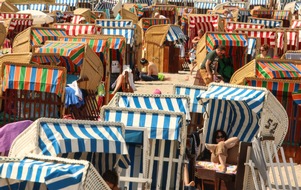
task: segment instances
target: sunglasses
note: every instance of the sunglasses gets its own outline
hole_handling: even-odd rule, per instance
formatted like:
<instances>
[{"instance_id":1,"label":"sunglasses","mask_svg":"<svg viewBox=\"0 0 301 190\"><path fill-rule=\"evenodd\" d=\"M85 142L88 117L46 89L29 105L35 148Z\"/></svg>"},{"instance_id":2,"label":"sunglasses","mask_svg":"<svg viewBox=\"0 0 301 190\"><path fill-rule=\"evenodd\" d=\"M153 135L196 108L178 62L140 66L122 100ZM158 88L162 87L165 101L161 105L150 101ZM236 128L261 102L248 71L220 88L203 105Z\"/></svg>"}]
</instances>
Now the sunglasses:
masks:
<instances>
[{"instance_id":1,"label":"sunglasses","mask_svg":"<svg viewBox=\"0 0 301 190\"><path fill-rule=\"evenodd\" d=\"M261 53L262 51L266 51L267 50L261 49L260 48Z\"/></svg>"},{"instance_id":2,"label":"sunglasses","mask_svg":"<svg viewBox=\"0 0 301 190\"><path fill-rule=\"evenodd\" d=\"M225 138L222 134L221 136L216 136L216 139Z\"/></svg>"}]
</instances>

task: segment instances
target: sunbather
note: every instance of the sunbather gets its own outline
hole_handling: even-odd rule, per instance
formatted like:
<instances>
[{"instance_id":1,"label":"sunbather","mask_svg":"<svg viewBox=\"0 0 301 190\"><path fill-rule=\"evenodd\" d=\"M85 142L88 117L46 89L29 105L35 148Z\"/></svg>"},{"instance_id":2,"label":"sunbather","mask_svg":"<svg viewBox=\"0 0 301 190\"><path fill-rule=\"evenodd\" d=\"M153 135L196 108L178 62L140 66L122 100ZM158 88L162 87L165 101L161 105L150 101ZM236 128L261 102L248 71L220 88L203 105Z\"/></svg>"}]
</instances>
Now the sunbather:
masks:
<instances>
[{"instance_id":1,"label":"sunbather","mask_svg":"<svg viewBox=\"0 0 301 190\"><path fill-rule=\"evenodd\" d=\"M230 149L234 147L234 146L238 144L239 140L237 137L232 137L228 139L226 134L225 132L221 130L218 130L214 132L213 137L213 141L212 139L213 144L207 144L205 145L207 149L211 152L211 162L221 164L220 172L226 172L227 169L226 164L226 160L228 156L228 149Z\"/></svg>"}]
</instances>

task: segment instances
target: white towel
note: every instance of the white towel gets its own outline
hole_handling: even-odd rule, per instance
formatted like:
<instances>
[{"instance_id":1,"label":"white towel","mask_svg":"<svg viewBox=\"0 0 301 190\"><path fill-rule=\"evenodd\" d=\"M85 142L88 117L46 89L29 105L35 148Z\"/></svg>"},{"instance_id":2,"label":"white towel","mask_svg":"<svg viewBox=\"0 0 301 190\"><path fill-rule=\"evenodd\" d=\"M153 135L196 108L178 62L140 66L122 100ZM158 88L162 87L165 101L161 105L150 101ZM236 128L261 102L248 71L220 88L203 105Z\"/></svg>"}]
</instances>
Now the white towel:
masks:
<instances>
[{"instance_id":1,"label":"white towel","mask_svg":"<svg viewBox=\"0 0 301 190\"><path fill-rule=\"evenodd\" d=\"M68 86L74 90L75 91L75 95L81 100L83 99L82 92L78 86L78 84L76 80L74 81L70 84L67 84L67 86Z\"/></svg>"}]
</instances>

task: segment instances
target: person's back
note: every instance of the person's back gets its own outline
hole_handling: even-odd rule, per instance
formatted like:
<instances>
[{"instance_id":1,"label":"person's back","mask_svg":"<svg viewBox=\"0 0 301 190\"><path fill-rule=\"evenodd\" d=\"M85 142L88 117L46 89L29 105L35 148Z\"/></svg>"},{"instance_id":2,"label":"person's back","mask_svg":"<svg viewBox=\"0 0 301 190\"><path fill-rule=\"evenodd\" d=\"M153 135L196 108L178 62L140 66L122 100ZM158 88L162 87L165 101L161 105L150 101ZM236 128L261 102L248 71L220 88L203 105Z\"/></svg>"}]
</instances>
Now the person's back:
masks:
<instances>
[{"instance_id":1,"label":"person's back","mask_svg":"<svg viewBox=\"0 0 301 190\"><path fill-rule=\"evenodd\" d=\"M158 73L158 69L155 63L151 62L150 62L148 66L148 75L156 75L157 77Z\"/></svg>"}]
</instances>

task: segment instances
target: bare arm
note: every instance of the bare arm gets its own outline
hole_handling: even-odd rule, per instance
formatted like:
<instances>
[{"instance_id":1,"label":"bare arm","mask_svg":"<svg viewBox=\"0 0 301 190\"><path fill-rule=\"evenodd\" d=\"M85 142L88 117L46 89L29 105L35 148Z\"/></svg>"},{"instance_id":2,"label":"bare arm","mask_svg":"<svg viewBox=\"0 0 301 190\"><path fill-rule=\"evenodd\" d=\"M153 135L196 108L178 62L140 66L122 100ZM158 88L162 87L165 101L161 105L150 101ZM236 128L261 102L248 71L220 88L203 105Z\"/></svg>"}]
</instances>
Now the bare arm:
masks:
<instances>
[{"instance_id":1,"label":"bare arm","mask_svg":"<svg viewBox=\"0 0 301 190\"><path fill-rule=\"evenodd\" d=\"M192 43L198 43L199 40L200 39L196 37L192 39Z\"/></svg>"},{"instance_id":2,"label":"bare arm","mask_svg":"<svg viewBox=\"0 0 301 190\"><path fill-rule=\"evenodd\" d=\"M148 66L148 74L146 75L151 76L152 72L152 67L150 66Z\"/></svg>"},{"instance_id":3,"label":"bare arm","mask_svg":"<svg viewBox=\"0 0 301 190\"><path fill-rule=\"evenodd\" d=\"M208 58L205 64L206 70L208 74L212 75L210 68L210 66L209 66L211 62Z\"/></svg>"}]
</instances>

